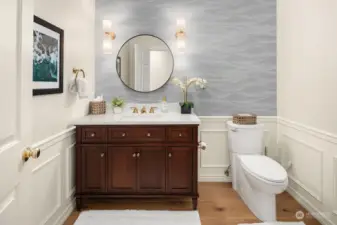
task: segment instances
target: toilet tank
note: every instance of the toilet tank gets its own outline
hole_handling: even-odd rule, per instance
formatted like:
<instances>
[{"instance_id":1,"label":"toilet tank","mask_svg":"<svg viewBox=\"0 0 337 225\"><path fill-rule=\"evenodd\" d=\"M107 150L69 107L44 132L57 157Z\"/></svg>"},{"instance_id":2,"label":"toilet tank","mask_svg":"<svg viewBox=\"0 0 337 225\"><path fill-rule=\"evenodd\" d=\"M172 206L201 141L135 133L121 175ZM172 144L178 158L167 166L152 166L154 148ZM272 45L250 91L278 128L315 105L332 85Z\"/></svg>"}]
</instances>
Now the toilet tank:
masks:
<instances>
[{"instance_id":1,"label":"toilet tank","mask_svg":"<svg viewBox=\"0 0 337 225\"><path fill-rule=\"evenodd\" d=\"M228 145L230 153L247 154L262 154L264 150L264 124L248 125L243 125L235 124L231 121L227 121L228 131Z\"/></svg>"}]
</instances>

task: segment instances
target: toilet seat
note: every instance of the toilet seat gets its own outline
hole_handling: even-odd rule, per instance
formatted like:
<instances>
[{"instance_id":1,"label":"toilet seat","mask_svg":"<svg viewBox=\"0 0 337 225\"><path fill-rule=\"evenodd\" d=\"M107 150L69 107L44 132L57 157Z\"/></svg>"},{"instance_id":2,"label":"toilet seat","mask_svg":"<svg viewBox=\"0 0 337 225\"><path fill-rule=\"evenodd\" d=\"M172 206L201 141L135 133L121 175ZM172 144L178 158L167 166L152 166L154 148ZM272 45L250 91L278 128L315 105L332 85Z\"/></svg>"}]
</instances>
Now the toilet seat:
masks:
<instances>
[{"instance_id":1,"label":"toilet seat","mask_svg":"<svg viewBox=\"0 0 337 225\"><path fill-rule=\"evenodd\" d=\"M272 159L266 156L262 155L241 155L240 158L242 167L248 172L254 176L262 180L273 183L279 183L281 184L287 181L287 173L286 171L279 163Z\"/></svg>"}]
</instances>

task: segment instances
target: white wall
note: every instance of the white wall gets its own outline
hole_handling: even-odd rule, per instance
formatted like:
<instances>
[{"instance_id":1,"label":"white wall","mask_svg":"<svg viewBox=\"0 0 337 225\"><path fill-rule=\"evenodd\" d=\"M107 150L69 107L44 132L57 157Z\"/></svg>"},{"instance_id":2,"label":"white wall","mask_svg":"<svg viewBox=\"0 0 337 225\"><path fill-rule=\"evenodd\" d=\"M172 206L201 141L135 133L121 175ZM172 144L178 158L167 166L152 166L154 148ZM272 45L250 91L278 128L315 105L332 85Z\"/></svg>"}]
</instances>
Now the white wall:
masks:
<instances>
[{"instance_id":1,"label":"white wall","mask_svg":"<svg viewBox=\"0 0 337 225\"><path fill-rule=\"evenodd\" d=\"M279 122L278 133L279 153L283 160L290 159L293 164L289 172L290 183L289 192L324 224L337 224L337 103L336 99L337 69L337 0L278 0L278 36L277 40L278 52L278 69L277 73L278 89L278 110Z\"/></svg>"},{"instance_id":2,"label":"white wall","mask_svg":"<svg viewBox=\"0 0 337 225\"><path fill-rule=\"evenodd\" d=\"M73 76L72 71L73 67L84 69L86 73L90 86L90 92L94 92L94 65L95 61L94 56L94 36L95 4L95 0L35 0L34 11L35 15L63 29L64 31L64 94L59 94L34 97L33 102L33 123L32 127L34 144L32 146L41 148L41 155L39 159L33 162L32 176L33 182L32 190L37 190L34 194L35 205L39 207L34 210L34 218L35 224L52 225L62 225L64 221L72 211L74 207L73 196L75 188L74 175L75 169L74 164L75 140L74 127L69 128L69 123L73 118L83 116L88 111L88 100L80 100L69 94L67 89L69 80Z\"/></svg>"},{"instance_id":3,"label":"white wall","mask_svg":"<svg viewBox=\"0 0 337 225\"><path fill-rule=\"evenodd\" d=\"M67 127L72 118L84 115L87 111L87 106L88 100L78 100L67 92L68 82L73 75L72 70L73 67L84 69L91 86L91 92L94 92L94 65L95 61L94 54L94 46L95 0L87 0L35 0L34 11L35 15L59 27L64 30L64 94L58 94L34 97L33 116L33 128L34 126L33 137L33 141L39 141L59 132Z\"/></svg>"}]
</instances>

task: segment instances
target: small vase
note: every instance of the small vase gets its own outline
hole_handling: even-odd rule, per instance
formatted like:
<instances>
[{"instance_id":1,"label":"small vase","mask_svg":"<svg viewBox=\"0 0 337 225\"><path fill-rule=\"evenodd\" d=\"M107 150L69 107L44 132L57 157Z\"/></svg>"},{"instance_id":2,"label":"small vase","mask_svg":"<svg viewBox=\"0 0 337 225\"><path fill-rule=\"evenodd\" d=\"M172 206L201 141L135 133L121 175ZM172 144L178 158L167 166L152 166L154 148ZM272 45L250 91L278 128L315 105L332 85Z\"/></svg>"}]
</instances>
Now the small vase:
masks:
<instances>
[{"instance_id":1,"label":"small vase","mask_svg":"<svg viewBox=\"0 0 337 225\"><path fill-rule=\"evenodd\" d=\"M115 114L119 114L122 113L123 109L122 111L122 107L113 107L113 110Z\"/></svg>"},{"instance_id":2,"label":"small vase","mask_svg":"<svg viewBox=\"0 0 337 225\"><path fill-rule=\"evenodd\" d=\"M181 109L181 114L191 114L192 110L192 105L188 104L180 103Z\"/></svg>"}]
</instances>

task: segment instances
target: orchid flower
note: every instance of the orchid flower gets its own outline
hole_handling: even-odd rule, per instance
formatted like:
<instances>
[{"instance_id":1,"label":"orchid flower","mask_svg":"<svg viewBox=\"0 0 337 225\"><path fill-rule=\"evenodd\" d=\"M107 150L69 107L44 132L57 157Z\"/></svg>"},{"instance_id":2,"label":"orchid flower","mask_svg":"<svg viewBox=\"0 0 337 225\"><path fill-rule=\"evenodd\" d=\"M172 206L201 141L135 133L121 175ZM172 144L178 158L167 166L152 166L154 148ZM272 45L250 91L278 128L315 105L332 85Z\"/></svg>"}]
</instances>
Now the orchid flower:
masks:
<instances>
[{"instance_id":1,"label":"orchid flower","mask_svg":"<svg viewBox=\"0 0 337 225\"><path fill-rule=\"evenodd\" d=\"M179 78L175 77L174 76L171 80L171 82L175 85L180 87L184 95L184 102L187 102L187 98L188 88L193 84L194 84L202 89L205 89L206 87L207 82L205 79L199 78L193 78L185 79L185 82L182 82Z\"/></svg>"}]
</instances>

